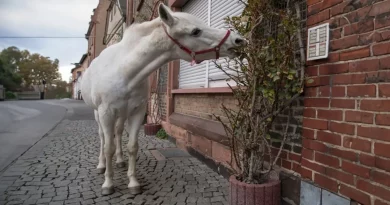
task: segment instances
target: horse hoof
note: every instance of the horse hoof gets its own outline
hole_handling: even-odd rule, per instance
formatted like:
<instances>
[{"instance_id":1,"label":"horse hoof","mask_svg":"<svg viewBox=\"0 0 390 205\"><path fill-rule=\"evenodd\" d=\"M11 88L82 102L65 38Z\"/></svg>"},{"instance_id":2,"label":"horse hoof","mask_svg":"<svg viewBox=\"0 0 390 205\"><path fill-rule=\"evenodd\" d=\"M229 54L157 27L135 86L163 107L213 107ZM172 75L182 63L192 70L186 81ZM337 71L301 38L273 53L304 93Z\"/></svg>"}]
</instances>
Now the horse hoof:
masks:
<instances>
[{"instance_id":1,"label":"horse hoof","mask_svg":"<svg viewBox=\"0 0 390 205\"><path fill-rule=\"evenodd\" d=\"M114 193L114 188L112 187L108 187L106 188L102 188L102 194L103 196L110 195Z\"/></svg>"},{"instance_id":2,"label":"horse hoof","mask_svg":"<svg viewBox=\"0 0 390 205\"><path fill-rule=\"evenodd\" d=\"M141 187L139 186L135 187L129 187L130 193L130 194L135 195L139 194L143 191L141 191Z\"/></svg>"},{"instance_id":3,"label":"horse hoof","mask_svg":"<svg viewBox=\"0 0 390 205\"><path fill-rule=\"evenodd\" d=\"M104 174L106 169L107 168L97 168L97 173L100 174Z\"/></svg>"},{"instance_id":4,"label":"horse hoof","mask_svg":"<svg viewBox=\"0 0 390 205\"><path fill-rule=\"evenodd\" d=\"M121 163L116 163L116 167L119 168L123 168L127 165L126 164L125 162L119 162Z\"/></svg>"}]
</instances>

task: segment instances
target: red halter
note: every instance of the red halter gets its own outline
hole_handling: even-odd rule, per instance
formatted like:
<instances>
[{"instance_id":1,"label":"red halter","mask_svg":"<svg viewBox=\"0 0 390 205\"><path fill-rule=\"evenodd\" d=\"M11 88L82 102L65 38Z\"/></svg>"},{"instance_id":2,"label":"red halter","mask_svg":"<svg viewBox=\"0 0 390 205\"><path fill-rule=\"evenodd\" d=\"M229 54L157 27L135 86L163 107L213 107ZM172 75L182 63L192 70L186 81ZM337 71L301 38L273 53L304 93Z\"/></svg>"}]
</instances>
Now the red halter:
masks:
<instances>
[{"instance_id":1,"label":"red halter","mask_svg":"<svg viewBox=\"0 0 390 205\"><path fill-rule=\"evenodd\" d=\"M197 54L202 54L210 52L215 52L216 54L216 59L219 59L219 54L220 48L230 35L230 30L227 30L227 32L224 37L216 47L204 50L198 51L195 52L190 50L190 49L183 45L178 42L178 41L168 34L168 33L165 26L163 24L163 28L168 37L176 44L178 45L180 49L189 54L192 58L191 65L193 65L196 63L197 63L195 58Z\"/></svg>"}]
</instances>

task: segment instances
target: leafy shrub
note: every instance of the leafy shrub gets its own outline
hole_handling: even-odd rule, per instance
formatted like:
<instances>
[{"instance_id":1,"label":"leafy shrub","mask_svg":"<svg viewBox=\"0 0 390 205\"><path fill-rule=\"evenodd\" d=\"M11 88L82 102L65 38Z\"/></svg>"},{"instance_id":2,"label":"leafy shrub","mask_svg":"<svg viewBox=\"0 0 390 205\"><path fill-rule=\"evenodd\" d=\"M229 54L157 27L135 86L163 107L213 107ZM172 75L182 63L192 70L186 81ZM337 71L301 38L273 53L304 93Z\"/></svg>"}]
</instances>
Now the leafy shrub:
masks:
<instances>
[{"instance_id":1,"label":"leafy shrub","mask_svg":"<svg viewBox=\"0 0 390 205\"><path fill-rule=\"evenodd\" d=\"M16 97L15 93L14 93L10 91L6 91L5 96L6 99L15 99Z\"/></svg>"},{"instance_id":2,"label":"leafy shrub","mask_svg":"<svg viewBox=\"0 0 390 205\"><path fill-rule=\"evenodd\" d=\"M163 128L161 129L157 132L156 137L160 139L167 139L168 137L168 135Z\"/></svg>"}]
</instances>

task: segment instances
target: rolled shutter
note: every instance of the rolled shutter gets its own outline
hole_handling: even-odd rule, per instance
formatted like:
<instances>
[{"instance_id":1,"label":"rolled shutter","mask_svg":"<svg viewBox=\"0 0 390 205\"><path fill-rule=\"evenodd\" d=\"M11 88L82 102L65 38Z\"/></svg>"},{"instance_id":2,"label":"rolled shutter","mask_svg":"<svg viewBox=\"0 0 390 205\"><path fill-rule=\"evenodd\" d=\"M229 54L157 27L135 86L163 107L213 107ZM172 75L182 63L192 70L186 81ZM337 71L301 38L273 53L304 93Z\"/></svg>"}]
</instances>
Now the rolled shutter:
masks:
<instances>
[{"instance_id":1,"label":"rolled shutter","mask_svg":"<svg viewBox=\"0 0 390 205\"><path fill-rule=\"evenodd\" d=\"M206 81L206 72L207 62L205 61L200 64L197 64L191 67L190 63L180 59L179 82L179 88L194 88L205 87ZM208 0L191 0L183 7L182 11L189 13L196 16L202 20L207 24L208 20Z\"/></svg>"},{"instance_id":2,"label":"rolled shutter","mask_svg":"<svg viewBox=\"0 0 390 205\"><path fill-rule=\"evenodd\" d=\"M245 6L243 3L237 0L212 0L211 7L211 14L210 21L211 27L228 29L229 28L224 19L228 16L240 16ZM222 80L226 80L227 76L224 72L217 67L213 61L210 61L209 68L209 74L208 74L210 82L215 81ZM215 62L220 65L225 69L227 65L227 62L225 58L220 59ZM228 70L225 71L229 72ZM234 62L229 62L232 63Z\"/></svg>"}]
</instances>

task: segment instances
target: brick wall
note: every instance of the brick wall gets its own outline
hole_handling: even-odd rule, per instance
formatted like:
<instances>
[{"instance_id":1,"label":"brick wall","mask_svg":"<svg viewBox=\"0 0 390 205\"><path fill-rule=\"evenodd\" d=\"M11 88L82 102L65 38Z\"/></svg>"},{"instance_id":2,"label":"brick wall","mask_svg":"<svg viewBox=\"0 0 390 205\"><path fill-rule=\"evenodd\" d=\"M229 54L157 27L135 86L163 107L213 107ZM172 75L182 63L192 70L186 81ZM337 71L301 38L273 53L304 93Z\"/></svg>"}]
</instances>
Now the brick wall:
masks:
<instances>
[{"instance_id":1,"label":"brick wall","mask_svg":"<svg viewBox=\"0 0 390 205\"><path fill-rule=\"evenodd\" d=\"M300 173L300 166L302 146L302 129L303 109L304 111L303 102L303 98L299 98L292 103L291 112L291 116L285 144L283 148L284 153L281 156L281 161L277 164L285 169L290 170L297 173ZM274 148L278 148L281 146L281 142L283 138L283 134L286 128L288 117L289 110L287 110L283 113L275 120L271 134L271 144ZM274 152L277 153L278 149L274 149Z\"/></svg>"},{"instance_id":2,"label":"brick wall","mask_svg":"<svg viewBox=\"0 0 390 205\"><path fill-rule=\"evenodd\" d=\"M358 1L342 0L308 0L308 28L321 23L329 22L331 30L330 53L328 59L313 61L308 62L306 74L312 78L313 82L306 85L304 104L302 164L301 173L303 178L314 181L318 186L366 205L375 205L390 204L390 138L390 74L388 70L390 66L390 0L362 0Z\"/></svg>"}]
</instances>

